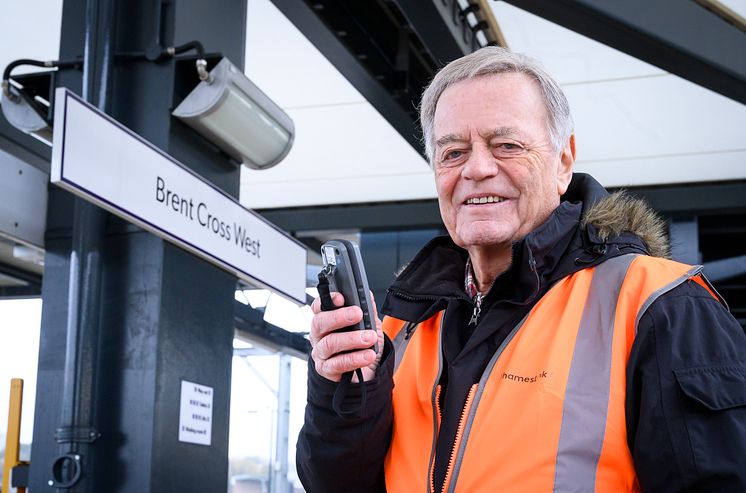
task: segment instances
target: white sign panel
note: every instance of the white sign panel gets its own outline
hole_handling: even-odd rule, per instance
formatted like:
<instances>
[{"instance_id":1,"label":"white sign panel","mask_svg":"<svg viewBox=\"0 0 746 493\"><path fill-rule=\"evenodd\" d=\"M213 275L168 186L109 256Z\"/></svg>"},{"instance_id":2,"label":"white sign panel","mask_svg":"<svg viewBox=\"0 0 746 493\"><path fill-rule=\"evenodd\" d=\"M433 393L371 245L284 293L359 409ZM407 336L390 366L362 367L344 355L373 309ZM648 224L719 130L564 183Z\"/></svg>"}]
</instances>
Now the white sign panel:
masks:
<instances>
[{"instance_id":1,"label":"white sign panel","mask_svg":"<svg viewBox=\"0 0 746 493\"><path fill-rule=\"evenodd\" d=\"M210 387L183 380L181 380L181 388L179 430L178 441L211 446L213 397L214 389Z\"/></svg>"},{"instance_id":2,"label":"white sign panel","mask_svg":"<svg viewBox=\"0 0 746 493\"><path fill-rule=\"evenodd\" d=\"M59 88L56 93L51 182L60 186L227 270L242 279L263 286L305 304L306 250L303 245L179 163L173 158L64 88Z\"/></svg>"}]
</instances>

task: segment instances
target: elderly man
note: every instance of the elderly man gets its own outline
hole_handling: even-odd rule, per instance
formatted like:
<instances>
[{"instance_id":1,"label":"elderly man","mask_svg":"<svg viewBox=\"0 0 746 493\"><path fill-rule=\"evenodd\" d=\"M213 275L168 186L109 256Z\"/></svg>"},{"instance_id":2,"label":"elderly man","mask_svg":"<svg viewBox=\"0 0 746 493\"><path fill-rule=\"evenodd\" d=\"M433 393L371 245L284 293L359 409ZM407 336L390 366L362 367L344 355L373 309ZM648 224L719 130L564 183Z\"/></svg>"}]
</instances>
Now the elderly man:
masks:
<instances>
[{"instance_id":1,"label":"elderly man","mask_svg":"<svg viewBox=\"0 0 746 493\"><path fill-rule=\"evenodd\" d=\"M640 202L622 194L609 195L589 176L573 173L575 142L568 104L559 86L536 61L500 48L485 48L443 67L423 94L421 113L427 156L433 168L442 218L450 236L432 239L394 281L383 304L384 321L378 332L380 354L370 350L375 332L334 332L361 319L357 306L320 312L317 299L310 338L312 346L306 421L298 443L298 471L309 492L621 492L746 491L746 334L696 268L664 259L667 252L663 223ZM364 381L351 384L339 413L331 405L342 375L361 367Z\"/></svg>"}]
</instances>

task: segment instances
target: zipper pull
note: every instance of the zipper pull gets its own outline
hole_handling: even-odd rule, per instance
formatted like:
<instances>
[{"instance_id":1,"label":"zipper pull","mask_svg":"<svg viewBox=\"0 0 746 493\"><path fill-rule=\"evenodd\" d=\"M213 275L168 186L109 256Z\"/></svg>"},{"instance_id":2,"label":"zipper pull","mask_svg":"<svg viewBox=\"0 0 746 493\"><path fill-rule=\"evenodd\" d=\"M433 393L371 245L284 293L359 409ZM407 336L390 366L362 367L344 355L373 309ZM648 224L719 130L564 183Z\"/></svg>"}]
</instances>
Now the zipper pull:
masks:
<instances>
[{"instance_id":1,"label":"zipper pull","mask_svg":"<svg viewBox=\"0 0 746 493\"><path fill-rule=\"evenodd\" d=\"M476 325L481 312L481 307L483 295L481 293L477 293L475 297L475 304L473 312L470 320L468 325Z\"/></svg>"}]
</instances>

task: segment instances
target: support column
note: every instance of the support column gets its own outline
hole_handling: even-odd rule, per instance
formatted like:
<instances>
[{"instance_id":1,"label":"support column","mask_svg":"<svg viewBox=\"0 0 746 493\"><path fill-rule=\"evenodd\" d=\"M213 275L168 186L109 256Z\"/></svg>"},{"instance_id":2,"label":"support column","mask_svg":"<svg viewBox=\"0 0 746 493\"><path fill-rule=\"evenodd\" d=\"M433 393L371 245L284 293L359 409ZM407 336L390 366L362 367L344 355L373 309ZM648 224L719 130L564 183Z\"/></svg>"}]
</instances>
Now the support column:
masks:
<instances>
[{"instance_id":1,"label":"support column","mask_svg":"<svg viewBox=\"0 0 746 493\"><path fill-rule=\"evenodd\" d=\"M271 487L271 493L290 493L291 487L288 481L288 466L290 399L291 375L291 364L292 356L281 352L279 355L279 372L277 396L277 428L275 440L276 445L270 483Z\"/></svg>"},{"instance_id":2,"label":"support column","mask_svg":"<svg viewBox=\"0 0 746 493\"><path fill-rule=\"evenodd\" d=\"M31 491L111 492L226 491L228 475L228 429L235 278L221 270L113 216L105 215L98 244L93 246L100 265L100 281L79 283L70 264L79 260L75 244L96 239L75 217L75 198L54 186L50 191L47 227L42 322L30 486ZM108 100L109 114L234 197L239 193L239 170L225 155L169 115L187 84L177 74L177 64L173 59L160 63L118 60L114 63L110 79L94 88L94 97ZM221 52L240 67L244 60L246 0L222 0L219 7L200 0L119 0L116 5L111 38L94 34L100 45L112 44L114 54L144 52L158 39L167 47L198 39L209 53ZM80 479L72 488L51 489L52 465L61 452L54 433L65 424L65 401L88 402L88 426L101 435L93 444L75 446L85 450ZM213 388L212 439L209 446L178 441L180 392L182 379ZM86 22L85 0L64 1L60 58L82 57L91 46L85 41L93 26ZM65 351L75 320L85 313L93 336L83 354ZM79 93L84 86L80 72L70 71L58 77L61 84ZM86 376L73 386L65 385L65 367L71 365ZM113 4L113 0L90 0L97 5ZM72 421L74 429L83 421Z\"/></svg>"},{"instance_id":3,"label":"support column","mask_svg":"<svg viewBox=\"0 0 746 493\"><path fill-rule=\"evenodd\" d=\"M697 264L701 263L701 255L699 251L699 230L697 216L689 218L672 219L669 225L670 229L671 253L671 258L677 261L690 264Z\"/></svg>"},{"instance_id":4,"label":"support column","mask_svg":"<svg viewBox=\"0 0 746 493\"><path fill-rule=\"evenodd\" d=\"M362 232L360 240L360 245L370 288L374 295L379 309L382 305L389 287L399 273L412 259L423 246L434 237L445 233L441 230L435 229L420 230L373 232Z\"/></svg>"}]
</instances>

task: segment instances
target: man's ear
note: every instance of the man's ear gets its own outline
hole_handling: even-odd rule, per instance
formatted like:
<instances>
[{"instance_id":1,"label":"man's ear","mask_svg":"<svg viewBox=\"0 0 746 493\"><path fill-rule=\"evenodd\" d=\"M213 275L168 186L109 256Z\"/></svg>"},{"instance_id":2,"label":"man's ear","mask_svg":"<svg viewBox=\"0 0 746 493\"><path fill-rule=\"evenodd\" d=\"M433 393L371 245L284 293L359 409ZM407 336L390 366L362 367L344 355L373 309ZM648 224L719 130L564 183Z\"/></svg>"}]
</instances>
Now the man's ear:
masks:
<instances>
[{"instance_id":1,"label":"man's ear","mask_svg":"<svg viewBox=\"0 0 746 493\"><path fill-rule=\"evenodd\" d=\"M575 140L574 134L572 134L567 143L561 152L557 170L557 179L558 193L560 196L564 194L569 186L572 176L576 153Z\"/></svg>"}]
</instances>

